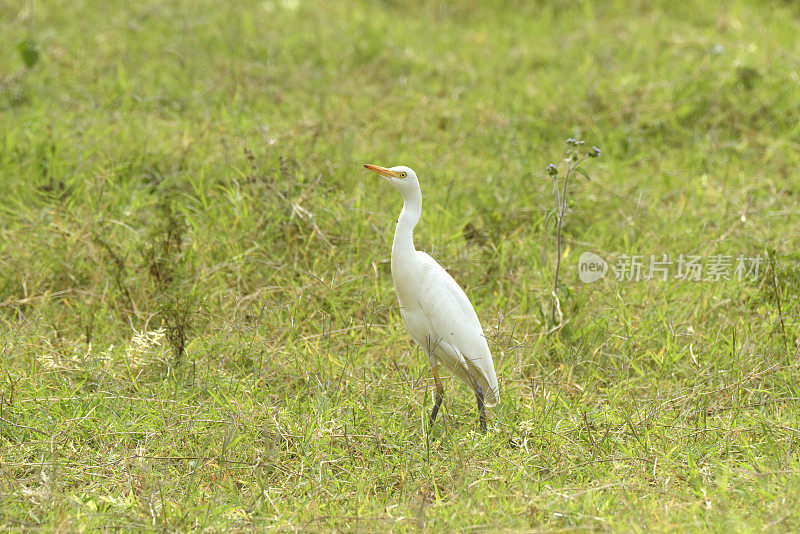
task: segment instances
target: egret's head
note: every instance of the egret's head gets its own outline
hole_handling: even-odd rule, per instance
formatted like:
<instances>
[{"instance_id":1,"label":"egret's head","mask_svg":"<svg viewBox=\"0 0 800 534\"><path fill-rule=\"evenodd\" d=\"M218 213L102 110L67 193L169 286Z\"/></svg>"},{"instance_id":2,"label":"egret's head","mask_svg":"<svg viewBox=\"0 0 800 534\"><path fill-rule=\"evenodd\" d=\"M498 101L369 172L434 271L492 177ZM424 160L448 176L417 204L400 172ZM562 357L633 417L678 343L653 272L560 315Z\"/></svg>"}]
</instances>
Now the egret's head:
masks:
<instances>
[{"instance_id":1,"label":"egret's head","mask_svg":"<svg viewBox=\"0 0 800 534\"><path fill-rule=\"evenodd\" d=\"M386 168L375 165L365 164L364 167L380 175L401 193L406 199L415 193L419 195L419 183L415 172L411 169L405 166L398 166Z\"/></svg>"}]
</instances>

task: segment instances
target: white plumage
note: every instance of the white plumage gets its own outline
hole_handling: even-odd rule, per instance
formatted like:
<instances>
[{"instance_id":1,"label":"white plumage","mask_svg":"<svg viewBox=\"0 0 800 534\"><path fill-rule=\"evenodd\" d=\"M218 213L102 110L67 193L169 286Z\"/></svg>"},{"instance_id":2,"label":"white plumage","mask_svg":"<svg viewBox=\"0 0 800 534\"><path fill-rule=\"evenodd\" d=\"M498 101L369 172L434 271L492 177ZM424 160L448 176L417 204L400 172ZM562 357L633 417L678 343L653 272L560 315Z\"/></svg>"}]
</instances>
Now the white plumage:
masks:
<instances>
[{"instance_id":1,"label":"white plumage","mask_svg":"<svg viewBox=\"0 0 800 534\"><path fill-rule=\"evenodd\" d=\"M412 169L402 166L387 168L371 165L364 166L384 177L403 196L404 204L397 225L392 247L391 262L392 275L400 306L402 316L412 336L428 357L437 387L435 403L429 421L434 421L443 397L443 391L437 366L440 361L475 393L480 414L480 429L485 433L486 421L484 406L495 406L499 399L499 390L491 353L477 315L464 291L446 271L428 254L414 249L413 230L421 216L422 196L417 176Z\"/></svg>"}]
</instances>

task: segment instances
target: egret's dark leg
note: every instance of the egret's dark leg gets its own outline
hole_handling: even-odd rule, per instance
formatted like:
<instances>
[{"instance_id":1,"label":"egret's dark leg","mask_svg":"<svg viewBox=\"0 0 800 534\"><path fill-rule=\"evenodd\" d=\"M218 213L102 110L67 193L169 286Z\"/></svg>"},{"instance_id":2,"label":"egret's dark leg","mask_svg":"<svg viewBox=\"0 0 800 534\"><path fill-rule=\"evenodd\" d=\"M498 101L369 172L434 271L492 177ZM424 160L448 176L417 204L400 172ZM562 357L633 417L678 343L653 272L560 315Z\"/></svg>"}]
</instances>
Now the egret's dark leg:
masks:
<instances>
[{"instance_id":1,"label":"egret's dark leg","mask_svg":"<svg viewBox=\"0 0 800 534\"><path fill-rule=\"evenodd\" d=\"M438 411L442 402L444 393L442 384L439 375L438 370L438 366L433 366L432 370L436 386L435 401L434 405L431 412L429 420L431 424L435 421Z\"/></svg>"},{"instance_id":2,"label":"egret's dark leg","mask_svg":"<svg viewBox=\"0 0 800 534\"><path fill-rule=\"evenodd\" d=\"M480 430L482 434L486 434L487 430L487 420L485 410L484 399L484 395L481 386L475 382L476 389L475 391L476 395L479 413Z\"/></svg>"}]
</instances>

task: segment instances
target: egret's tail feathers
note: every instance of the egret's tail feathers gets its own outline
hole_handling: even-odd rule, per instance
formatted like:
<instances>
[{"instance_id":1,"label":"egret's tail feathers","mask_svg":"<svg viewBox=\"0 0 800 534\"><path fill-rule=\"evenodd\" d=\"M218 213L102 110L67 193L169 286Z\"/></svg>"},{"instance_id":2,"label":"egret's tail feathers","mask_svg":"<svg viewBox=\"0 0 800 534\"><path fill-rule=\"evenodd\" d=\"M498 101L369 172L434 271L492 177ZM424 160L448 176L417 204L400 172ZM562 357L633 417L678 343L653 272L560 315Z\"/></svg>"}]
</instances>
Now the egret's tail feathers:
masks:
<instances>
[{"instance_id":1,"label":"egret's tail feathers","mask_svg":"<svg viewBox=\"0 0 800 534\"><path fill-rule=\"evenodd\" d=\"M493 363L490 359L487 366L485 361L479 366L466 358L467 366L459 365L452 365L451 369L454 374L472 390L475 382L481 387L484 397L484 402L486 407L491 407L497 405L499 401L499 388L494 368Z\"/></svg>"},{"instance_id":2,"label":"egret's tail feathers","mask_svg":"<svg viewBox=\"0 0 800 534\"><path fill-rule=\"evenodd\" d=\"M479 370L475 370L476 380L481 387L484 395L485 406L490 407L497 405L499 401L499 388L494 370L492 366L486 374Z\"/></svg>"}]
</instances>

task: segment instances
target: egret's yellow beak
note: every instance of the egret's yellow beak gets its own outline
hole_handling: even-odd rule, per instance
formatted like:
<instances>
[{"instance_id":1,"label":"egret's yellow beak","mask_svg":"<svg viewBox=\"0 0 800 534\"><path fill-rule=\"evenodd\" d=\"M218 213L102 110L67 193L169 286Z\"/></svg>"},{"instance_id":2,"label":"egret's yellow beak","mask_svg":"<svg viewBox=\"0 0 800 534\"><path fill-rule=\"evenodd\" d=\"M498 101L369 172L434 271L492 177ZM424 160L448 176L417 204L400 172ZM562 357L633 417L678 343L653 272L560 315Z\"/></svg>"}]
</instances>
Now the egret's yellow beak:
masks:
<instances>
[{"instance_id":1,"label":"egret's yellow beak","mask_svg":"<svg viewBox=\"0 0 800 534\"><path fill-rule=\"evenodd\" d=\"M383 167L369 164L365 164L364 167L378 174L388 178L395 178L400 179L399 173Z\"/></svg>"}]
</instances>

